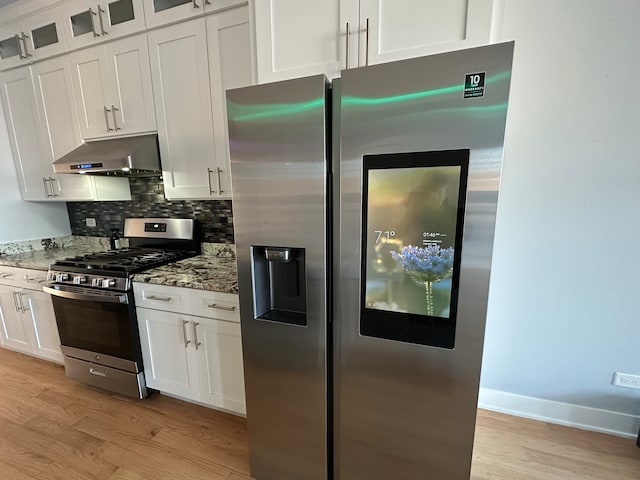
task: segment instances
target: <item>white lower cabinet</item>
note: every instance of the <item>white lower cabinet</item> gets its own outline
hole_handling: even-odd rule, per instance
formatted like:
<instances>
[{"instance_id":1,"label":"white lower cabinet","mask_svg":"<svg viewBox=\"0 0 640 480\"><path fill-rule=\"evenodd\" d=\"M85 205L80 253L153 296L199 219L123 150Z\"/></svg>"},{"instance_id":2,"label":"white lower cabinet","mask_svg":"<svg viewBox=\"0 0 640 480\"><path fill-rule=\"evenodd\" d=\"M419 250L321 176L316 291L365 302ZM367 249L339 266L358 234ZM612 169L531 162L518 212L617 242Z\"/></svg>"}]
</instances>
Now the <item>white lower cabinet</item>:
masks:
<instances>
[{"instance_id":1,"label":"white lower cabinet","mask_svg":"<svg viewBox=\"0 0 640 480\"><path fill-rule=\"evenodd\" d=\"M137 312L146 381L148 386L165 393L243 415L246 413L240 324L237 303L237 295L225 294L191 289L134 283L134 295L138 306ZM210 312L205 312L197 306L205 303L213 306Z\"/></svg>"},{"instance_id":2,"label":"white lower cabinet","mask_svg":"<svg viewBox=\"0 0 640 480\"><path fill-rule=\"evenodd\" d=\"M145 378L148 386L164 392L175 394L188 399L199 400L199 384L196 353L188 336L189 321L185 315L143 308L137 308L137 316L144 364Z\"/></svg>"},{"instance_id":3,"label":"white lower cabinet","mask_svg":"<svg viewBox=\"0 0 640 480\"><path fill-rule=\"evenodd\" d=\"M26 270L17 268L8 270L0 281L7 284L0 284L0 317L1 323L0 342L4 347L60 363L64 362L60 347L60 341L51 299L49 295L41 291L39 278L46 281L46 272Z\"/></svg>"}]
</instances>

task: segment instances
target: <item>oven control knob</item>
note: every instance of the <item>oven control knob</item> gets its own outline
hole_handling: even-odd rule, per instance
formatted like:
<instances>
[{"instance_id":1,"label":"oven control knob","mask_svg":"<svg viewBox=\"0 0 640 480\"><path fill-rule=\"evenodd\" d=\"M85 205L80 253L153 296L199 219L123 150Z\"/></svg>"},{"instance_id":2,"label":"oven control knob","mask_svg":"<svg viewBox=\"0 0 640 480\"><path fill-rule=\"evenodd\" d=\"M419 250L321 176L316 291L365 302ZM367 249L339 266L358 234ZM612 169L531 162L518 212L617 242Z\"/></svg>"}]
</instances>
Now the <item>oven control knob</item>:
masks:
<instances>
[{"instance_id":1,"label":"oven control knob","mask_svg":"<svg viewBox=\"0 0 640 480\"><path fill-rule=\"evenodd\" d=\"M59 273L58 275L57 273L56 280L58 282L63 282L68 280L69 279L69 275L64 273Z\"/></svg>"},{"instance_id":2,"label":"oven control knob","mask_svg":"<svg viewBox=\"0 0 640 480\"><path fill-rule=\"evenodd\" d=\"M115 286L115 280L111 279L103 279L102 282L102 286L103 288L107 288Z\"/></svg>"},{"instance_id":3,"label":"oven control knob","mask_svg":"<svg viewBox=\"0 0 640 480\"><path fill-rule=\"evenodd\" d=\"M73 280L73 284L79 285L85 283L86 283L87 280L86 277L82 276L74 276Z\"/></svg>"}]
</instances>

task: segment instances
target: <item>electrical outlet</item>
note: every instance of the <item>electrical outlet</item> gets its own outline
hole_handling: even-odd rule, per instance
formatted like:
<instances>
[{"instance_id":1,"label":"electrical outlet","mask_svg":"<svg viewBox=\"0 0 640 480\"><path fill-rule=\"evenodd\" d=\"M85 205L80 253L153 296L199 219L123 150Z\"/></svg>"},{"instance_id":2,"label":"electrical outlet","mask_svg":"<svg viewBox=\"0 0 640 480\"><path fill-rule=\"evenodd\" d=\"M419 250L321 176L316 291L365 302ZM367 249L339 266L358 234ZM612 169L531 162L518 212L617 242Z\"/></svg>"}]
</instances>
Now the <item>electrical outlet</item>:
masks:
<instances>
[{"instance_id":1,"label":"electrical outlet","mask_svg":"<svg viewBox=\"0 0 640 480\"><path fill-rule=\"evenodd\" d=\"M637 389L640 389L640 375L624 374L625 373L614 372L613 385L618 386Z\"/></svg>"},{"instance_id":2,"label":"electrical outlet","mask_svg":"<svg viewBox=\"0 0 640 480\"><path fill-rule=\"evenodd\" d=\"M88 227L95 227L97 226L96 219L94 218L85 218L87 228Z\"/></svg>"}]
</instances>

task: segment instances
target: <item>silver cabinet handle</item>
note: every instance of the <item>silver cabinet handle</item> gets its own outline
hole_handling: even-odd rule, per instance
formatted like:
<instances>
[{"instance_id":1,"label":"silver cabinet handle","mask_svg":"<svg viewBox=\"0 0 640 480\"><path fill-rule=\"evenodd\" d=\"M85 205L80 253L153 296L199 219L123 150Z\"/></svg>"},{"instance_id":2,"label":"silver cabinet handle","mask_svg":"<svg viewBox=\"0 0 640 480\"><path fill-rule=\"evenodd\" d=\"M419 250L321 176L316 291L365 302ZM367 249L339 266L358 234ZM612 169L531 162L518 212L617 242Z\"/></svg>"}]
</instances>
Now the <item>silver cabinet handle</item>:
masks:
<instances>
[{"instance_id":1,"label":"silver cabinet handle","mask_svg":"<svg viewBox=\"0 0 640 480\"><path fill-rule=\"evenodd\" d=\"M46 197L49 198L53 197L53 191L50 182L51 178L47 178L43 177L43 183L45 191Z\"/></svg>"},{"instance_id":2,"label":"silver cabinet handle","mask_svg":"<svg viewBox=\"0 0 640 480\"><path fill-rule=\"evenodd\" d=\"M17 34L15 34L15 36L18 46L18 50L19 58L22 59L26 59L27 57L23 54L23 50L21 47L21 37Z\"/></svg>"},{"instance_id":3,"label":"silver cabinet handle","mask_svg":"<svg viewBox=\"0 0 640 480\"><path fill-rule=\"evenodd\" d=\"M366 59L365 64L367 67L369 64L369 18L366 18L366 39L365 46L366 50L365 53L366 54L365 59Z\"/></svg>"},{"instance_id":4,"label":"silver cabinet handle","mask_svg":"<svg viewBox=\"0 0 640 480\"><path fill-rule=\"evenodd\" d=\"M26 293L18 291L16 296L18 300L20 312L25 313L30 309L23 303L23 297Z\"/></svg>"},{"instance_id":5,"label":"silver cabinet handle","mask_svg":"<svg viewBox=\"0 0 640 480\"><path fill-rule=\"evenodd\" d=\"M112 112L114 128L115 131L121 130L122 129L118 126L117 121L116 112L120 110L112 104L111 112Z\"/></svg>"},{"instance_id":6,"label":"silver cabinet handle","mask_svg":"<svg viewBox=\"0 0 640 480\"><path fill-rule=\"evenodd\" d=\"M209 0L205 0L205 5L211 5L211 1Z\"/></svg>"},{"instance_id":7,"label":"silver cabinet handle","mask_svg":"<svg viewBox=\"0 0 640 480\"><path fill-rule=\"evenodd\" d=\"M27 46L26 39L31 38L23 32L22 33L22 39L24 50L24 52L25 58L32 57L32 54L29 53Z\"/></svg>"},{"instance_id":8,"label":"silver cabinet handle","mask_svg":"<svg viewBox=\"0 0 640 480\"><path fill-rule=\"evenodd\" d=\"M193 7L195 8L199 8L201 7L197 4L196 0L192 0Z\"/></svg>"},{"instance_id":9,"label":"silver cabinet handle","mask_svg":"<svg viewBox=\"0 0 640 480\"><path fill-rule=\"evenodd\" d=\"M109 122L108 113L112 112L111 111L111 109L108 109L105 105L104 107L104 111L105 121L107 129L107 132L109 132L113 131L113 128L110 127Z\"/></svg>"},{"instance_id":10,"label":"silver cabinet handle","mask_svg":"<svg viewBox=\"0 0 640 480\"><path fill-rule=\"evenodd\" d=\"M345 69L349 69L349 45L350 29L349 22L346 22L346 44L345 65Z\"/></svg>"},{"instance_id":11,"label":"silver cabinet handle","mask_svg":"<svg viewBox=\"0 0 640 480\"><path fill-rule=\"evenodd\" d=\"M101 6L98 6L98 11L99 23L102 36L103 35L109 34L108 33L106 30L105 32L102 14L107 12L104 11Z\"/></svg>"},{"instance_id":12,"label":"silver cabinet handle","mask_svg":"<svg viewBox=\"0 0 640 480\"><path fill-rule=\"evenodd\" d=\"M229 311L235 311L236 309L236 307L235 306L231 306L219 305L215 303L213 303L208 305L207 306L207 307L213 309L217 309Z\"/></svg>"},{"instance_id":13,"label":"silver cabinet handle","mask_svg":"<svg viewBox=\"0 0 640 480\"><path fill-rule=\"evenodd\" d=\"M18 306L18 302L16 297L18 292L16 291L12 291L12 296L13 298L15 311L19 313L20 311Z\"/></svg>"},{"instance_id":14,"label":"silver cabinet handle","mask_svg":"<svg viewBox=\"0 0 640 480\"><path fill-rule=\"evenodd\" d=\"M107 371L98 370L94 368L89 368L89 373L93 375L103 377L107 377Z\"/></svg>"},{"instance_id":15,"label":"silver cabinet handle","mask_svg":"<svg viewBox=\"0 0 640 480\"><path fill-rule=\"evenodd\" d=\"M195 349L197 350L198 348L201 344L202 343L198 341L197 332L197 326L200 324L197 322L191 322L192 324L193 331L194 337L194 341Z\"/></svg>"},{"instance_id":16,"label":"silver cabinet handle","mask_svg":"<svg viewBox=\"0 0 640 480\"><path fill-rule=\"evenodd\" d=\"M211 175L213 172L211 169L207 168L207 175L208 179L209 193L212 194L216 193L213 189L212 191L211 180Z\"/></svg>"},{"instance_id":17,"label":"silver cabinet handle","mask_svg":"<svg viewBox=\"0 0 640 480\"><path fill-rule=\"evenodd\" d=\"M4 279L12 276L14 274L10 273L2 273L1 275L0 273L0 278Z\"/></svg>"},{"instance_id":18,"label":"silver cabinet handle","mask_svg":"<svg viewBox=\"0 0 640 480\"><path fill-rule=\"evenodd\" d=\"M52 197L56 197L59 196L59 195L55 193L55 188L54 190L53 182L57 182L57 179L50 177L49 178L49 183L51 190L51 195Z\"/></svg>"},{"instance_id":19,"label":"silver cabinet handle","mask_svg":"<svg viewBox=\"0 0 640 480\"><path fill-rule=\"evenodd\" d=\"M218 191L221 195L223 192L221 185L221 178L222 168L221 170L218 166L217 170L218 186Z\"/></svg>"},{"instance_id":20,"label":"silver cabinet handle","mask_svg":"<svg viewBox=\"0 0 640 480\"><path fill-rule=\"evenodd\" d=\"M100 35L96 32L94 20L94 16L98 15L94 12L92 8L88 8L90 9L88 10L90 14L91 24L92 32L94 37L99 37Z\"/></svg>"},{"instance_id":21,"label":"silver cabinet handle","mask_svg":"<svg viewBox=\"0 0 640 480\"><path fill-rule=\"evenodd\" d=\"M171 301L172 297L160 297L153 295L149 295L145 297L150 300L155 300L160 301L167 302Z\"/></svg>"},{"instance_id":22,"label":"silver cabinet handle","mask_svg":"<svg viewBox=\"0 0 640 480\"><path fill-rule=\"evenodd\" d=\"M183 320L182 329L183 327L183 335L184 345L186 349L187 347L191 342L192 341L188 340L186 326L189 322L187 320Z\"/></svg>"}]
</instances>

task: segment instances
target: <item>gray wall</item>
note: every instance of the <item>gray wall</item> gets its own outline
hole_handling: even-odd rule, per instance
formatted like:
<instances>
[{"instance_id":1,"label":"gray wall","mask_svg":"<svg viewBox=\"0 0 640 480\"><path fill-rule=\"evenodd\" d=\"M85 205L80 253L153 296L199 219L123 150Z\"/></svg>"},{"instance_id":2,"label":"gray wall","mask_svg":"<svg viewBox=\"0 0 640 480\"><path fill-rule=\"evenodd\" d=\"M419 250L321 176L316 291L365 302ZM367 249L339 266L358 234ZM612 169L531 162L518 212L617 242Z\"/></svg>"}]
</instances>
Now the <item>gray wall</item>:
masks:
<instances>
[{"instance_id":1,"label":"gray wall","mask_svg":"<svg viewBox=\"0 0 640 480\"><path fill-rule=\"evenodd\" d=\"M510 108L498 218L482 380L483 387L540 398L605 409L636 415L640 414L640 391L611 386L613 371L640 374L640 252L640 72L640 2L633 0L616 1L552 0L535 1L505 0L501 40L516 40Z\"/></svg>"}]
</instances>

